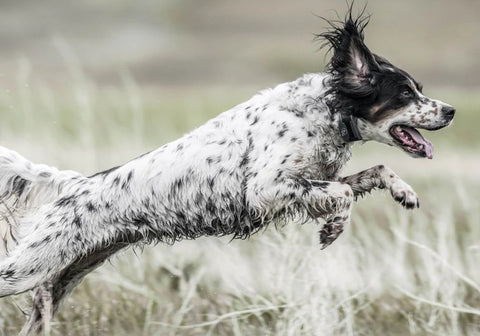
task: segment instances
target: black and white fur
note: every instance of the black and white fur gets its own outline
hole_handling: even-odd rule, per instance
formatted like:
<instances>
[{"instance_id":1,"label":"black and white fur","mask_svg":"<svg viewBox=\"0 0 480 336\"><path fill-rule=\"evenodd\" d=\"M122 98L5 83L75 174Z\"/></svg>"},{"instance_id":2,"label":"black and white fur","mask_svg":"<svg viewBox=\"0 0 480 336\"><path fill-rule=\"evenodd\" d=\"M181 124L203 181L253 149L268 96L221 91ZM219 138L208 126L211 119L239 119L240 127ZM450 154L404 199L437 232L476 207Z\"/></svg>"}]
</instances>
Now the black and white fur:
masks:
<instances>
[{"instance_id":1,"label":"black and white fur","mask_svg":"<svg viewBox=\"0 0 480 336\"><path fill-rule=\"evenodd\" d=\"M60 171L55 168L30 162L12 150L0 147L0 189L6 225L2 231L8 255L0 264L0 297L18 294L33 289L33 309L23 330L24 334L40 330L52 317L61 302L85 276L116 252L128 246L159 241L168 243L205 236L230 236L244 239L270 223L281 223L287 220L303 221L321 217L326 223L320 233L320 240L324 247L333 242L349 222L352 204L356 197L375 188L388 189L395 200L407 208L418 207L417 193L386 166L377 166L354 175L343 177L340 172L351 156L352 142L374 140L398 147L415 157L431 157L433 147L413 128L438 129L450 124L455 110L451 106L423 95L419 84L409 75L368 50L364 43L363 31L367 21L364 17L352 18L351 10L344 22L331 23L331 30L319 35L334 51L328 72L308 74L296 80L259 93L247 101L221 114L185 136L118 167L87 177L72 171Z\"/></svg>"}]
</instances>

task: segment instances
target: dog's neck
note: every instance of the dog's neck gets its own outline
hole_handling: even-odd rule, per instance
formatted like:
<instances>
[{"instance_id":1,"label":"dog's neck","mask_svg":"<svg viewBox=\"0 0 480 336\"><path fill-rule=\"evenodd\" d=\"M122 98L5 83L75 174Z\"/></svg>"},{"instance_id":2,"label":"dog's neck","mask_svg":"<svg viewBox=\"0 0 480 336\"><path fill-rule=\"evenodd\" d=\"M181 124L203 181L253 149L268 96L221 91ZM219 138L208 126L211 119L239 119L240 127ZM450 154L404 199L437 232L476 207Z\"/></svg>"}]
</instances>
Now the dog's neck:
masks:
<instances>
[{"instance_id":1,"label":"dog's neck","mask_svg":"<svg viewBox=\"0 0 480 336\"><path fill-rule=\"evenodd\" d=\"M362 140L362 136L358 127L358 118L350 115L342 115L339 119L338 126L340 135L345 142L348 143Z\"/></svg>"},{"instance_id":2,"label":"dog's neck","mask_svg":"<svg viewBox=\"0 0 480 336\"><path fill-rule=\"evenodd\" d=\"M265 95L270 96L270 99L280 101L282 108L291 111L295 114L301 115L311 126L313 131L314 130L324 135L318 140L321 147L332 146L337 149L341 147L349 147L354 142L363 140L362 133L358 126L358 118L344 114L336 109L335 95L331 88L333 76L328 73L309 73L291 82L281 84L272 89L261 92L258 98L265 99Z\"/></svg>"},{"instance_id":3,"label":"dog's neck","mask_svg":"<svg viewBox=\"0 0 480 336\"><path fill-rule=\"evenodd\" d=\"M342 111L336 111L335 95L331 89L332 81L333 77L328 73L314 73L307 74L290 83L286 86L280 85L284 91L288 88L289 104L290 105L287 109L305 111L305 119L309 119L316 129L322 129L322 134L328 134L323 140L333 143L336 147L362 140L362 136L357 124L358 119L350 115L343 114Z\"/></svg>"},{"instance_id":4,"label":"dog's neck","mask_svg":"<svg viewBox=\"0 0 480 336\"><path fill-rule=\"evenodd\" d=\"M274 88L266 91L258 97L260 99L278 102L280 108L289 112L302 120L303 125L303 129L315 143L315 157L311 159L313 169L309 170L310 178L315 179L320 179L334 180L345 164L351 156L350 148L352 143L344 141L339 131L339 123L340 113L335 113L328 107L329 91L331 83L331 75L327 73L312 73L303 76L294 81L281 84ZM298 123L296 118L293 122Z\"/></svg>"}]
</instances>

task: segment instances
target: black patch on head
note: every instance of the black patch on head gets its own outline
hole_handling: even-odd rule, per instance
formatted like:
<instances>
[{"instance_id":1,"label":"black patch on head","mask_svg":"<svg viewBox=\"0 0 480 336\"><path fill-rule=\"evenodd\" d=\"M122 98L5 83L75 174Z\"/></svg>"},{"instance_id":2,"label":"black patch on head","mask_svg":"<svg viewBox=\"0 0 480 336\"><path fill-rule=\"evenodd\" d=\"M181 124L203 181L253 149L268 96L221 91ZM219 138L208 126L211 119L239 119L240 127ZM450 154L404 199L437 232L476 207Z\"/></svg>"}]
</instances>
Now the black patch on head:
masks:
<instances>
[{"instance_id":1,"label":"black patch on head","mask_svg":"<svg viewBox=\"0 0 480 336\"><path fill-rule=\"evenodd\" d=\"M331 30L317 35L316 38L324 41L323 47L327 46L333 50L333 55L329 63L329 69L335 76L335 83L338 87L339 91L350 96L361 97L370 94L371 89L370 85L364 85L371 82L371 68L376 64L373 56L364 43L364 36L363 32L369 21L369 16L363 16L363 12L354 18L352 14L352 6L350 6L344 21L332 21L324 19L330 26Z\"/></svg>"},{"instance_id":2,"label":"black patch on head","mask_svg":"<svg viewBox=\"0 0 480 336\"><path fill-rule=\"evenodd\" d=\"M324 19L329 24L331 29L327 32L316 35L316 38L324 41L322 47L326 46L333 50L333 55L329 63L329 71L332 75L331 89L328 93L333 93L335 98L327 102L330 109L333 113L337 112L351 115L373 121L381 120L385 115L408 105L416 100L415 89L422 87L408 73L394 66L385 59L372 53L364 43L364 30L371 18L362 11L356 18L352 13L352 4L349 8L344 21L332 21ZM415 87L411 87L412 82Z\"/></svg>"}]
</instances>

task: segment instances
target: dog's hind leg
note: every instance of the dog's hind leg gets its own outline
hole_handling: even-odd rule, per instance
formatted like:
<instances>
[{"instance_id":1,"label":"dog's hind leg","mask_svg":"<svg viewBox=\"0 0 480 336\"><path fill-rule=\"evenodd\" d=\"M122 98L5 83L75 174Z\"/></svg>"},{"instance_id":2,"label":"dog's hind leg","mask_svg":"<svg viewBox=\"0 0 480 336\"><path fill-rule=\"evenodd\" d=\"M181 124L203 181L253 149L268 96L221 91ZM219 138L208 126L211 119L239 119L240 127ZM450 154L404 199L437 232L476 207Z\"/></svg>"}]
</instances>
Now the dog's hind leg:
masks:
<instances>
[{"instance_id":1,"label":"dog's hind leg","mask_svg":"<svg viewBox=\"0 0 480 336\"><path fill-rule=\"evenodd\" d=\"M63 277L53 282L47 282L34 289L32 293L32 308L26 322L19 335L24 336L36 334L42 331L46 334L49 334L50 322L65 297L80 283L84 276L94 269L97 266L92 266L91 268L86 267L82 268L82 272L79 272L80 269L72 268L67 271ZM99 261L98 266L102 264Z\"/></svg>"},{"instance_id":2,"label":"dog's hind leg","mask_svg":"<svg viewBox=\"0 0 480 336\"><path fill-rule=\"evenodd\" d=\"M46 281L53 281L70 264L76 259L80 257L80 253L75 251L76 245L71 240L63 239L54 231L37 230L36 235L32 234L20 240L19 243L6 259L0 265L0 297L19 294L39 286ZM56 231L61 233L61 228L57 228ZM69 228L65 228L66 233Z\"/></svg>"},{"instance_id":3,"label":"dog's hind leg","mask_svg":"<svg viewBox=\"0 0 480 336\"><path fill-rule=\"evenodd\" d=\"M27 321L19 335L25 336L48 330L50 321L62 302L84 278L88 274L98 267L102 265L105 260L118 251L130 245L124 242L118 242L107 246L101 250L97 250L74 263L62 272L60 276L53 281L42 284L33 291L33 306Z\"/></svg>"},{"instance_id":4,"label":"dog's hind leg","mask_svg":"<svg viewBox=\"0 0 480 336\"><path fill-rule=\"evenodd\" d=\"M26 323L19 334L19 336L24 336L38 334L42 329L48 336L50 333L50 322L53 316L54 310L54 296L55 294L52 282L47 282L34 289L32 297L33 297L32 308L31 312Z\"/></svg>"},{"instance_id":5,"label":"dog's hind leg","mask_svg":"<svg viewBox=\"0 0 480 336\"><path fill-rule=\"evenodd\" d=\"M408 209L419 207L419 203L417 195L411 186L405 182L389 168L383 165L379 165L353 175L341 178L341 181L350 185L354 193L355 197L362 196L366 193L370 192L374 189L388 189L394 199Z\"/></svg>"},{"instance_id":6,"label":"dog's hind leg","mask_svg":"<svg viewBox=\"0 0 480 336\"><path fill-rule=\"evenodd\" d=\"M0 297L3 297L22 293L31 289L38 285L41 281L43 274L34 274L34 269L30 270L27 265L20 265L15 262L10 263L10 259L7 259L6 262L0 265ZM27 275L31 273L32 271L31 275Z\"/></svg>"},{"instance_id":7,"label":"dog's hind leg","mask_svg":"<svg viewBox=\"0 0 480 336\"><path fill-rule=\"evenodd\" d=\"M87 217L88 213L77 214L76 208L55 206L57 207L45 207L43 213L38 212L32 221L30 217L31 225L23 225L31 229L25 232L18 241L18 245L13 249L7 258L0 265L0 297L21 293L39 286L46 281L52 281L61 276L71 265L84 258L88 258L98 251L104 250L107 246L117 244L122 241L122 226L112 224L96 223L92 225L93 218Z\"/></svg>"}]
</instances>

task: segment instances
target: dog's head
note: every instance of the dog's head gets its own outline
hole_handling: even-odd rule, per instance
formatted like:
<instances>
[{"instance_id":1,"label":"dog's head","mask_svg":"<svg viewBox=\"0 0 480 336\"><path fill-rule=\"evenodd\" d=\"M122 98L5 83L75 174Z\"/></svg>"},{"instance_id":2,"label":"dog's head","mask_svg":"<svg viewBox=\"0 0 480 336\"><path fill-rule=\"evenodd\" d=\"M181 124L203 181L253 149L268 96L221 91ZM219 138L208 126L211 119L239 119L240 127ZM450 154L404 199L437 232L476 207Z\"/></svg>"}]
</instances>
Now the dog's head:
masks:
<instances>
[{"instance_id":1,"label":"dog's head","mask_svg":"<svg viewBox=\"0 0 480 336\"><path fill-rule=\"evenodd\" d=\"M433 158L433 145L420 134L416 129L436 130L448 126L451 122L456 110L451 106L440 101L429 98L422 94L422 85L406 72L393 65L384 58L374 54L368 49L364 42L363 31L368 22L369 18L362 15L353 19L350 9L344 21L338 22L329 22L332 29L317 36L324 39L333 50L333 56L330 62L329 67L333 80L331 90L334 98L330 105L334 112L358 120L358 131L363 140L374 140L401 148L413 157Z\"/></svg>"}]
</instances>

